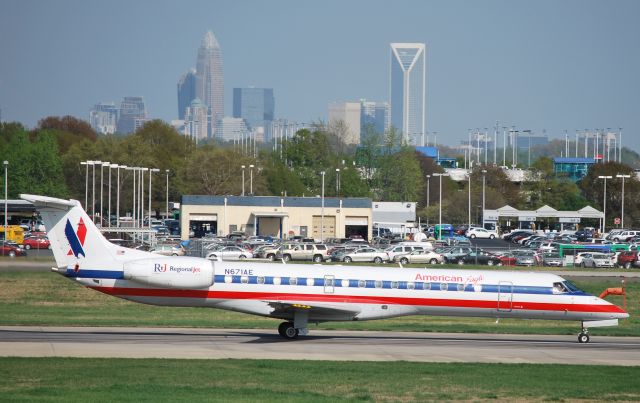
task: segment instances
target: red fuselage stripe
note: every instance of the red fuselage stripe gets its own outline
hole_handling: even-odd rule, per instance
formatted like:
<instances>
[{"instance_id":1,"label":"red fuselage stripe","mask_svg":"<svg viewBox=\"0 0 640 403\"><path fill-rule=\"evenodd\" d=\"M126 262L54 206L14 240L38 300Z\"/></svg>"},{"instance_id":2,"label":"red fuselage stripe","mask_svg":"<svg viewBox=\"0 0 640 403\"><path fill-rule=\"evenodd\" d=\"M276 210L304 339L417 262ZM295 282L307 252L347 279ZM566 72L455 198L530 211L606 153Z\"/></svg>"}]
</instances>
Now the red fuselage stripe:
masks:
<instances>
[{"instance_id":1,"label":"red fuselage stripe","mask_svg":"<svg viewBox=\"0 0 640 403\"><path fill-rule=\"evenodd\" d=\"M440 298L408 298L381 296L368 296L325 294L303 294L283 293L195 290L107 287L89 287L96 290L110 295L122 297L151 297L241 300L291 301L302 302L300 301L332 303L379 304L436 307L474 308L497 309L497 300L444 299ZM510 306L514 310L560 311L583 312L596 312L625 313L622 309L612 304L584 304L513 301ZM501 301L500 305L504 308L510 301Z\"/></svg>"}]
</instances>

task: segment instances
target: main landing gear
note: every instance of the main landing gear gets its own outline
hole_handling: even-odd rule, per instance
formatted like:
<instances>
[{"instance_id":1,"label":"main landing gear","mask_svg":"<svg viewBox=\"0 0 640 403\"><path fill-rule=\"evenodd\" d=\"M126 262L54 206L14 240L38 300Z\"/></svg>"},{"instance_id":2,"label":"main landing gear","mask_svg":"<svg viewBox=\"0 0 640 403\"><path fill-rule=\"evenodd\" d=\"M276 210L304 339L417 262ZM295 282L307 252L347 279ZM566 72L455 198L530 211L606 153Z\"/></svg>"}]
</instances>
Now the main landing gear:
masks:
<instances>
[{"instance_id":1,"label":"main landing gear","mask_svg":"<svg viewBox=\"0 0 640 403\"><path fill-rule=\"evenodd\" d=\"M306 336L308 333L308 311L299 309L294 312L294 318L293 322L289 321L281 323L278 328L278 333L284 338L290 340L296 339L299 336Z\"/></svg>"},{"instance_id":2,"label":"main landing gear","mask_svg":"<svg viewBox=\"0 0 640 403\"><path fill-rule=\"evenodd\" d=\"M588 343L589 341L588 329L584 328L583 328L581 333L578 336L578 342L581 343Z\"/></svg>"},{"instance_id":3,"label":"main landing gear","mask_svg":"<svg viewBox=\"0 0 640 403\"><path fill-rule=\"evenodd\" d=\"M279 325L278 329L278 333L284 338L291 340L295 339L299 336L299 332L297 328L296 330L292 322L283 322Z\"/></svg>"}]
</instances>

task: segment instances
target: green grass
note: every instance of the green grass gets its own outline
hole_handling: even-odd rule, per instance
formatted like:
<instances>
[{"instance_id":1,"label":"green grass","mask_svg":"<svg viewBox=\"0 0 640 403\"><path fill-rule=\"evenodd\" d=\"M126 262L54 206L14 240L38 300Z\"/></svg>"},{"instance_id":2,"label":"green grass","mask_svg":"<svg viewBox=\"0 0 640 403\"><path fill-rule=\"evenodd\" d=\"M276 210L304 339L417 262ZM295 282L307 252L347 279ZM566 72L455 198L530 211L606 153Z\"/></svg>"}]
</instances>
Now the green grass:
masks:
<instances>
[{"instance_id":1,"label":"green grass","mask_svg":"<svg viewBox=\"0 0 640 403\"><path fill-rule=\"evenodd\" d=\"M256 328L275 329L280 321L271 319L216 309L164 307L143 305L108 296L89 289L53 273L34 271L5 270L0 272L0 325L85 326L142 326L175 327ZM319 329L461 332L523 333L530 334L578 334L579 324L574 322L531 320L501 319L499 323L490 318L468 318L409 316L383 320L359 322L335 322L320 324ZM640 297L640 279L629 279L627 283L629 319L620 321L620 327L596 328L589 331L594 335L613 335L640 336L640 308L637 302ZM620 286L619 279L607 279L578 277L572 280L586 291L596 295L606 288ZM610 301L622 305L621 297L609 297Z\"/></svg>"},{"instance_id":2,"label":"green grass","mask_svg":"<svg viewBox=\"0 0 640 403\"><path fill-rule=\"evenodd\" d=\"M640 399L640 383L633 380L640 378L640 367L586 366L518 364L446 364L395 362L337 362L315 361L119 359L36 358L0 358L0 401L62 401L66 402L107 401L127 402L164 401L272 401L276 402L303 401L323 402L346 401L472 401L485 400L508 401L516 400L559 401L594 400L601 401L631 401Z\"/></svg>"}]
</instances>

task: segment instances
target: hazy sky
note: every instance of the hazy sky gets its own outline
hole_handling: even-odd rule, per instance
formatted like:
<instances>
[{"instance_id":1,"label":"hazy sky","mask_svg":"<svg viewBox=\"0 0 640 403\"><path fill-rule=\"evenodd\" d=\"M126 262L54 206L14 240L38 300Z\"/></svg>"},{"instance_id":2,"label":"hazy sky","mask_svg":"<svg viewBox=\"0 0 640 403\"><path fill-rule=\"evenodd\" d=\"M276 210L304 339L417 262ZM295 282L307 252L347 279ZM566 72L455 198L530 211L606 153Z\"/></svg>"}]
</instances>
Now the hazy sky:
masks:
<instances>
[{"instance_id":1,"label":"hazy sky","mask_svg":"<svg viewBox=\"0 0 640 403\"><path fill-rule=\"evenodd\" d=\"M623 144L640 151L640 1L537 0L523 1L352 1L340 0L304 1L257 1L55 0L0 0L0 107L4 121L20 121L32 128L42 116L71 114L87 120L90 107L101 100L119 103L124 96L144 96L151 116L169 121L177 117L176 83L182 73L195 66L197 49L205 32L212 29L222 48L225 88L225 113L231 115L232 88L244 86L273 87L276 99L276 116L307 122L327 118L327 105L332 101L367 99L381 102L388 99L389 51L390 42L424 42L427 46L427 131L437 131L439 141L452 145L467 137L467 129L507 125L564 138L564 129L573 135L576 129L623 128Z\"/></svg>"}]
</instances>

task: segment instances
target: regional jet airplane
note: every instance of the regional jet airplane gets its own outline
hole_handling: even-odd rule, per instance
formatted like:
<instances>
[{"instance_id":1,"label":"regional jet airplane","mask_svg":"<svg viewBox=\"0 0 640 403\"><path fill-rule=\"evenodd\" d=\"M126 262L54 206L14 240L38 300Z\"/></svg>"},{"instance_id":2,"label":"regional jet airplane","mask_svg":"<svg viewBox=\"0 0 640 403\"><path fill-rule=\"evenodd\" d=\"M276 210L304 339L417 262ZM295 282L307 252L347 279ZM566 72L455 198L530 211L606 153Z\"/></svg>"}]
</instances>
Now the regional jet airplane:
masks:
<instances>
[{"instance_id":1,"label":"regional jet airplane","mask_svg":"<svg viewBox=\"0 0 640 403\"><path fill-rule=\"evenodd\" d=\"M577 340L583 344L589 341L588 327L616 326L619 319L629 317L628 313L617 306L582 291L570 282L554 274L542 273L422 268L416 269L393 267L348 267L344 266L212 261L193 257L169 257L114 245L105 239L77 201L23 194L22 199L32 202L44 220L57 266L53 270L92 289L120 298L153 305L218 308L285 320L277 329L282 337L292 339L308 334L308 324L331 321L351 321L380 319L410 315L426 315L503 318L518 318L577 321L583 326Z\"/></svg>"}]
</instances>

